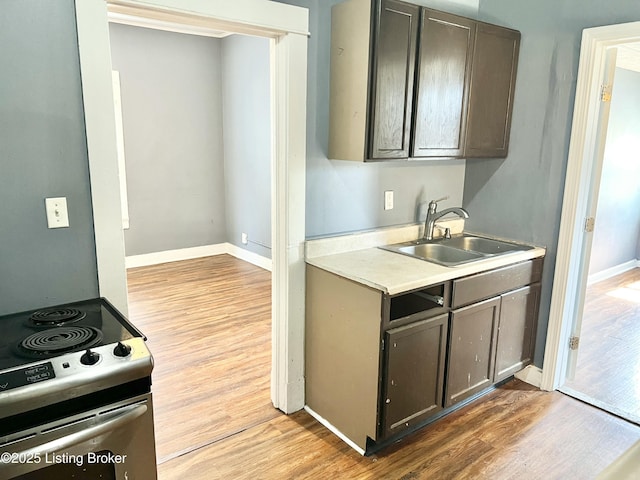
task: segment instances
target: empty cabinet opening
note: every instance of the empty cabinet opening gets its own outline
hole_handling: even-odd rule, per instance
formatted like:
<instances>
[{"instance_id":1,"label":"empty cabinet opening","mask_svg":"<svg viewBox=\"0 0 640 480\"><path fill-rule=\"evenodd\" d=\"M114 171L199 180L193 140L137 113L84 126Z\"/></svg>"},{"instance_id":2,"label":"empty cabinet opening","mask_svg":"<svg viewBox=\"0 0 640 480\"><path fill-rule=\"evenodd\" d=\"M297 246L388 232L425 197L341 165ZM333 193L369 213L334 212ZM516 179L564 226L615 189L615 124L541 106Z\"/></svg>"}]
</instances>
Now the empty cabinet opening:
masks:
<instances>
[{"instance_id":1,"label":"empty cabinet opening","mask_svg":"<svg viewBox=\"0 0 640 480\"><path fill-rule=\"evenodd\" d=\"M449 306L449 293L450 289L448 283L442 283L394 297L390 299L390 321L397 320L418 314L425 317L438 314Z\"/></svg>"}]
</instances>

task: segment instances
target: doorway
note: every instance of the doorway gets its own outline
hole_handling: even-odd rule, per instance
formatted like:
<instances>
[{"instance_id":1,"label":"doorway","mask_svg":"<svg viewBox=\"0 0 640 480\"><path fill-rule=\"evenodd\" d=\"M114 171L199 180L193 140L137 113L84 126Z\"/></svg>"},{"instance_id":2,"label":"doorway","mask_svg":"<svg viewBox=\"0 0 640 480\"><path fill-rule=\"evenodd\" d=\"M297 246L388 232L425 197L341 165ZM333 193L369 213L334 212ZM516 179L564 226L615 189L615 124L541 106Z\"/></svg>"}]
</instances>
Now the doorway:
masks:
<instances>
[{"instance_id":1,"label":"doorway","mask_svg":"<svg viewBox=\"0 0 640 480\"><path fill-rule=\"evenodd\" d=\"M272 207L273 229L273 315L271 396L274 406L287 413L299 410L304 404L303 356L304 342L304 282L296 281L304 276L303 244L305 239L305 221L306 71L308 24L308 9L262 0L239 0L235 2L201 2L194 0L155 0L143 3L126 0L100 1L75 0L75 3L93 208L98 279L100 295L108 297L118 308L127 314L126 276L121 216L110 64L107 7L137 17L219 28L226 31L263 36L271 39L274 110L274 165L272 179L275 200Z\"/></svg>"},{"instance_id":2,"label":"doorway","mask_svg":"<svg viewBox=\"0 0 640 480\"><path fill-rule=\"evenodd\" d=\"M158 464L233 436L238 432L279 416L270 399L271 319L271 269L258 268L238 258L256 261L262 266L271 262L271 157L272 147L269 39L222 32L178 32L139 24L133 25L110 18L111 65L118 72L123 118L123 145L120 151L126 152L129 228L125 228L129 319L144 332L155 361L153 381L155 438ZM248 245L241 243L241 232L248 232Z\"/></svg>"},{"instance_id":3,"label":"doorway","mask_svg":"<svg viewBox=\"0 0 640 480\"><path fill-rule=\"evenodd\" d=\"M597 210L590 258L577 361L574 375L561 387L561 391L636 423L640 423L640 392L637 387L640 358L640 284L639 252L640 230L640 160L636 152L640 151L640 52L636 45L620 45L618 49L617 59L597 206Z\"/></svg>"},{"instance_id":4,"label":"doorway","mask_svg":"<svg viewBox=\"0 0 640 480\"><path fill-rule=\"evenodd\" d=\"M558 389L563 385L576 362L580 333L580 325L584 306L591 247L593 236L589 218L595 218L597 199L601 177L603 152L609 105L606 101L606 84L611 65L607 60L612 50L622 45L640 42L640 22L587 29L583 32L574 115L567 170L554 282L541 388L548 390Z\"/></svg>"},{"instance_id":5,"label":"doorway","mask_svg":"<svg viewBox=\"0 0 640 480\"><path fill-rule=\"evenodd\" d=\"M121 151L126 181L123 198L123 222L127 267L148 265L224 253L229 253L271 270L272 139L270 41L266 38L215 31L172 31L152 25L147 26L110 16L110 40L112 65L117 74L123 115Z\"/></svg>"}]
</instances>

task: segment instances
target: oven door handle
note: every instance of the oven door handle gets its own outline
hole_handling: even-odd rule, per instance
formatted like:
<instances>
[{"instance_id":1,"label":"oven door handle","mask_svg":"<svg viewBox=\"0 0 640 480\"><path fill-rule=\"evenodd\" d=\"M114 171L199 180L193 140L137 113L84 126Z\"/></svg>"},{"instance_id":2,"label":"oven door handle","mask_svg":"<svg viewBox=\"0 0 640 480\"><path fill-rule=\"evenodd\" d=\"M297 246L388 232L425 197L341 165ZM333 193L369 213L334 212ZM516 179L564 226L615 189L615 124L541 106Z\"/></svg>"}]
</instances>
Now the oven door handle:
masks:
<instances>
[{"instance_id":1,"label":"oven door handle","mask_svg":"<svg viewBox=\"0 0 640 480\"><path fill-rule=\"evenodd\" d=\"M90 440L117 429L133 421L147 412L148 408L146 403L125 407L127 411L110 417L109 419L75 433L53 440L33 448L18 453L19 458L43 457L48 453L59 452L73 446Z\"/></svg>"}]
</instances>

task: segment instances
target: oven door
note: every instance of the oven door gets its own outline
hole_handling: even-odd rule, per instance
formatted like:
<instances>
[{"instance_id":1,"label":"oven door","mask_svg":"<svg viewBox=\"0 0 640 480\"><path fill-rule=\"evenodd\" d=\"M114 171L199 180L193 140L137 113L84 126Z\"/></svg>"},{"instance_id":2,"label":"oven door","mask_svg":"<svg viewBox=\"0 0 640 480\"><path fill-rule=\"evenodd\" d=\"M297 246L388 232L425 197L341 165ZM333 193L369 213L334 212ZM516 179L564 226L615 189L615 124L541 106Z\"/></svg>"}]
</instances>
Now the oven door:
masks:
<instances>
[{"instance_id":1,"label":"oven door","mask_svg":"<svg viewBox=\"0 0 640 480\"><path fill-rule=\"evenodd\" d=\"M67 417L44 425L40 425L0 439L0 480L14 480L74 479L81 480L157 480L151 393Z\"/></svg>"}]
</instances>

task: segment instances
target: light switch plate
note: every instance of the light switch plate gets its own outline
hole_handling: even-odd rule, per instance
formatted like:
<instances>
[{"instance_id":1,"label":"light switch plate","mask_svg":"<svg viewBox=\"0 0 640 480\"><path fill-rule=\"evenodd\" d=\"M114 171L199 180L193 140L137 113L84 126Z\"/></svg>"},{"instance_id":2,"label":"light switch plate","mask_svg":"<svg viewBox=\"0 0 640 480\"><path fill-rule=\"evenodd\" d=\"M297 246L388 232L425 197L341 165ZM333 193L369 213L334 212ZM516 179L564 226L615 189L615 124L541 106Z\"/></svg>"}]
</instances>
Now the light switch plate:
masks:
<instances>
[{"instance_id":1,"label":"light switch plate","mask_svg":"<svg viewBox=\"0 0 640 480\"><path fill-rule=\"evenodd\" d=\"M53 198L45 198L45 205L47 216L48 228L60 228L69 227L69 222L66 197L57 197Z\"/></svg>"},{"instance_id":2,"label":"light switch plate","mask_svg":"<svg viewBox=\"0 0 640 480\"><path fill-rule=\"evenodd\" d=\"M392 191L385 191L384 194L384 210L390 210L394 208L394 192Z\"/></svg>"}]
</instances>

